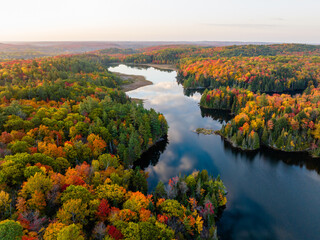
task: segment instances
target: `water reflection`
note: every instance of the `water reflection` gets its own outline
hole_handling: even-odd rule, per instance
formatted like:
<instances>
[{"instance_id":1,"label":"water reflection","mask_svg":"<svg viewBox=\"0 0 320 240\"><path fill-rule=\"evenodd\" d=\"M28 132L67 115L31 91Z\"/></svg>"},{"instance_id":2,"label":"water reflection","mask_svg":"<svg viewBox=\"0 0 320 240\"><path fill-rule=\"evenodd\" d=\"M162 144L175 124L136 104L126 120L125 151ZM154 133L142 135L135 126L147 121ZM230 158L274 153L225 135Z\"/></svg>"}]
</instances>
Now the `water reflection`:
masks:
<instances>
[{"instance_id":1,"label":"water reflection","mask_svg":"<svg viewBox=\"0 0 320 240\"><path fill-rule=\"evenodd\" d=\"M125 65L132 69L144 70L154 68L152 67L147 65L139 64L127 64ZM174 72L173 70L162 68L156 68L157 70L161 72L165 72L169 73ZM120 64L115 65L117 66Z\"/></svg>"},{"instance_id":2,"label":"water reflection","mask_svg":"<svg viewBox=\"0 0 320 240\"><path fill-rule=\"evenodd\" d=\"M223 124L231 120L234 116L232 116L230 111L224 110L216 110L208 109L200 107L201 111L201 115L203 118L206 117L210 117L214 120L218 121L219 123Z\"/></svg>"},{"instance_id":3,"label":"water reflection","mask_svg":"<svg viewBox=\"0 0 320 240\"><path fill-rule=\"evenodd\" d=\"M168 140L166 136L165 138L158 142L141 155L140 159L134 163L134 167L138 166L143 170L149 166L155 166L158 162L161 155L165 150L168 143Z\"/></svg>"},{"instance_id":4,"label":"water reflection","mask_svg":"<svg viewBox=\"0 0 320 240\"><path fill-rule=\"evenodd\" d=\"M184 95L189 96L187 97L192 97L193 95L198 93L198 94L202 95L205 90L206 89L188 89L184 88Z\"/></svg>"},{"instance_id":5,"label":"water reflection","mask_svg":"<svg viewBox=\"0 0 320 240\"><path fill-rule=\"evenodd\" d=\"M318 239L319 235L320 211L318 207L320 200L320 187L319 163L305 155L295 154L287 154L264 149L260 151L250 152L239 151L216 135L199 135L191 131L199 128L220 129L223 123L230 120L230 115L217 111L207 111L198 107L201 96L198 92L189 93L189 97L185 95L182 86L176 83L176 72L166 72L157 70L153 68L145 68L127 67L123 65L111 69L126 74L142 75L155 84L128 92L130 97L145 99L144 103L146 108L152 108L164 114L169 124L168 141L155 146L143 155L139 164L149 172L148 182L150 189L154 188L159 180L166 182L171 178L179 174L190 174L194 169L198 170L207 169L209 173L215 176L220 174L229 192L227 207L218 223L220 239Z\"/></svg>"},{"instance_id":6,"label":"water reflection","mask_svg":"<svg viewBox=\"0 0 320 240\"><path fill-rule=\"evenodd\" d=\"M255 202L251 199L244 197L242 197L236 201L232 211L227 212L223 214L221 221L217 223L218 229L218 235L223 235L223 239L227 240L231 239L244 240L255 240L257 239L262 240L277 239L276 235L274 231L274 219L264 210L262 206ZM259 212L259 215L255 214Z\"/></svg>"},{"instance_id":7,"label":"water reflection","mask_svg":"<svg viewBox=\"0 0 320 240\"><path fill-rule=\"evenodd\" d=\"M319 159L312 158L308 153L299 152L295 153L287 153L282 151L274 150L264 146L261 147L261 149L253 151L243 151L236 148L232 146L229 142L225 141L221 137L221 141L223 144L224 148L226 152L231 152L236 159L239 155L242 158L252 161L257 157L263 159L267 159L271 164L276 165L280 161L281 161L288 165L294 166L298 166L301 168L305 167L309 170L313 170L320 174L320 163Z\"/></svg>"}]
</instances>

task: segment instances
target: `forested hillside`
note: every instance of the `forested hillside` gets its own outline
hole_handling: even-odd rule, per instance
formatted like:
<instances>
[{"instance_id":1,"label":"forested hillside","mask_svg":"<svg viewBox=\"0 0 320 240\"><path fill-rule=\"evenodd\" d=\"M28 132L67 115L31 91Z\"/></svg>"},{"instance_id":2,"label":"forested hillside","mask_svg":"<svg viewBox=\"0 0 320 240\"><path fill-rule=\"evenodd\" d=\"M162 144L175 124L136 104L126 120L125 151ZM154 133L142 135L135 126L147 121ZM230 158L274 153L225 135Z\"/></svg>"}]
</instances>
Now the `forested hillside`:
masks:
<instances>
[{"instance_id":1,"label":"forested hillside","mask_svg":"<svg viewBox=\"0 0 320 240\"><path fill-rule=\"evenodd\" d=\"M184 87L189 88L217 88L221 86L225 86L245 88L253 91L270 92L278 92L304 90L310 85L317 86L320 80L320 57L312 56L305 57L299 56L286 56L266 57L242 57L220 58L217 60L210 59L200 60L186 60L180 64L180 71L181 77Z\"/></svg>"},{"instance_id":2,"label":"forested hillside","mask_svg":"<svg viewBox=\"0 0 320 240\"><path fill-rule=\"evenodd\" d=\"M203 92L200 105L205 108L230 110L235 116L230 122L223 126L220 132L223 136L231 141L234 145L243 149L258 149L262 144L272 148L284 151L308 151L314 156L320 157L320 152L318 147L320 136L320 90L316 88L310 90L302 95L292 96L284 94L280 95L255 94L247 90L226 87Z\"/></svg>"},{"instance_id":3,"label":"forested hillside","mask_svg":"<svg viewBox=\"0 0 320 240\"><path fill-rule=\"evenodd\" d=\"M138 168L133 168L133 164L144 151L166 136L168 127L165 117L153 109L147 110L140 104L132 102L120 88L122 80L107 70L106 64L110 61L109 57L86 54L54 57L31 60L14 60L0 63L0 130L0 219L0 239L46 240L79 239L167 239L200 237L204 239L216 237L215 220L220 208L226 204L225 191L222 181L208 176L207 171L195 172L189 176L181 176L170 180L169 185L159 183L153 194L148 193L147 180L148 174Z\"/></svg>"},{"instance_id":4,"label":"forested hillside","mask_svg":"<svg viewBox=\"0 0 320 240\"><path fill-rule=\"evenodd\" d=\"M188 60L192 59L195 60L205 58L217 59L225 57L236 57L240 56L245 57L272 56L278 56L280 55L285 56L289 55L310 56L320 56L320 46L316 45L292 44L275 44L271 45L239 45L220 47L202 47L190 45L170 45L137 49L135 53L129 51L125 52L119 48L119 55L117 56L121 61L129 63L145 63L168 64L179 64L183 60ZM108 54L108 52L102 51L98 51L95 53L101 53Z\"/></svg>"},{"instance_id":5,"label":"forested hillside","mask_svg":"<svg viewBox=\"0 0 320 240\"><path fill-rule=\"evenodd\" d=\"M245 150L257 149L264 145L278 150L294 152L299 151L306 151L319 158L319 119L319 91L318 87L320 80L320 46L314 45L292 44L275 44L273 45L257 45L233 46L209 48L192 46L172 46L144 49L143 53L121 55L118 60L123 62L146 63L175 64L178 68L178 82L184 86L185 90L200 89L213 89L204 91L199 105L204 108L229 110L235 117L221 129L220 134L235 146ZM302 91L303 95L293 95ZM286 95L281 93L293 94Z\"/></svg>"}]
</instances>

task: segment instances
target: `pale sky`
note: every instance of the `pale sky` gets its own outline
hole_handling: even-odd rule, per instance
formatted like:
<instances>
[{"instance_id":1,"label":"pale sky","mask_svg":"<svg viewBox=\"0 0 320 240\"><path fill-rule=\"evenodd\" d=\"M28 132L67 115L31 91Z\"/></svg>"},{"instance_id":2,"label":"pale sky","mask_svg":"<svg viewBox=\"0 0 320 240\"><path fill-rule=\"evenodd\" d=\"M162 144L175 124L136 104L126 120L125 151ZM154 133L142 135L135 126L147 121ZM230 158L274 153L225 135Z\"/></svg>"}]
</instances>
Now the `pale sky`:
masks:
<instances>
[{"instance_id":1,"label":"pale sky","mask_svg":"<svg viewBox=\"0 0 320 240\"><path fill-rule=\"evenodd\" d=\"M320 43L320 0L199 0L195 1L187 0L163 0L159 1L149 0L24 0L0 0L0 42L7 41L135 41L218 41L250 41Z\"/></svg>"}]
</instances>

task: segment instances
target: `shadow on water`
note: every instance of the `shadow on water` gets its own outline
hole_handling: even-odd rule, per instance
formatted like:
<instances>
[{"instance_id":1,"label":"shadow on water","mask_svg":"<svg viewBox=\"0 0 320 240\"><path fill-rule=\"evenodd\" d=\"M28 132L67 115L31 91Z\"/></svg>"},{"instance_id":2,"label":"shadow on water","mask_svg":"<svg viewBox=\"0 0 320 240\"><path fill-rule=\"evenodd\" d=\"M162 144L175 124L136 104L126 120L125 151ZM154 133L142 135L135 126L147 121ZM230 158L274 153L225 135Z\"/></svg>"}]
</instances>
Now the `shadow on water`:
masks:
<instances>
[{"instance_id":1,"label":"shadow on water","mask_svg":"<svg viewBox=\"0 0 320 240\"><path fill-rule=\"evenodd\" d=\"M154 145L151 147L141 155L140 159L139 159L134 163L134 167L138 166L143 170L146 168L151 165L154 166L157 164L161 155L165 150L168 143L169 143L168 140L167 135L164 139L158 142Z\"/></svg>"},{"instance_id":2,"label":"shadow on water","mask_svg":"<svg viewBox=\"0 0 320 240\"><path fill-rule=\"evenodd\" d=\"M316 158L312 158L309 154L302 152L293 153L276 150L263 146L259 150L249 151L244 151L237 148L233 146L228 142L221 138L224 148L225 152L230 152L235 158L240 157L247 160L252 161L254 160L256 156L267 160L271 163L276 165L280 161L281 161L288 165L293 166L298 166L301 168L305 167L309 170L315 170L320 175L320 160Z\"/></svg>"},{"instance_id":3,"label":"shadow on water","mask_svg":"<svg viewBox=\"0 0 320 240\"><path fill-rule=\"evenodd\" d=\"M214 120L218 121L221 125L222 124L231 120L232 118L233 120L233 116L232 116L230 111L226 110L218 110L208 109L200 107L201 113L202 118L208 117L213 119Z\"/></svg>"},{"instance_id":4,"label":"shadow on water","mask_svg":"<svg viewBox=\"0 0 320 240\"><path fill-rule=\"evenodd\" d=\"M275 221L258 203L247 197L241 196L240 199L235 199L234 204L231 210L224 211L223 215L217 223L218 230L218 234L222 240L234 240L232 239L241 240L255 240L257 239L262 240L277 239L276 235L274 231L275 227L271 224Z\"/></svg>"},{"instance_id":5,"label":"shadow on water","mask_svg":"<svg viewBox=\"0 0 320 240\"><path fill-rule=\"evenodd\" d=\"M198 93L198 94L202 95L205 89L189 89L183 88L184 95L188 97L192 97L193 95Z\"/></svg>"},{"instance_id":6,"label":"shadow on water","mask_svg":"<svg viewBox=\"0 0 320 240\"><path fill-rule=\"evenodd\" d=\"M154 68L153 66L144 65L138 64L132 64L134 63L130 64L126 63L126 66L130 67L129 68L141 70L146 70L150 68ZM169 73L175 71L173 70L161 68L155 68L158 70L161 72L167 72Z\"/></svg>"},{"instance_id":7,"label":"shadow on water","mask_svg":"<svg viewBox=\"0 0 320 240\"><path fill-rule=\"evenodd\" d=\"M289 165L299 166L300 168L305 167L309 170L315 170L319 175L320 173L320 160L317 158L312 158L309 154L301 152L293 153L288 153L271 149L267 147L262 147L260 150L260 154L264 157L269 158L267 159L271 162L276 162L278 158L279 159L280 159L285 163Z\"/></svg>"},{"instance_id":8,"label":"shadow on water","mask_svg":"<svg viewBox=\"0 0 320 240\"><path fill-rule=\"evenodd\" d=\"M217 136L208 136L193 134L192 130L201 127L219 129L222 123L230 120L231 116L226 111L207 111L198 107L200 96L199 91L189 91L190 98L182 95L182 86L174 85L176 75L166 73L140 66L141 71L132 71L131 67L121 65L114 71L129 74L143 75L150 80L154 80L155 84L129 93L130 97L147 98L146 105L163 113L167 120L170 127L169 139L158 143L142 155L135 165L147 170L149 174L148 183L150 189L154 188L160 180L165 183L171 178L179 174L190 174L195 169L199 170L206 169L214 176L221 175L229 193L227 206L218 222L218 234L222 240L238 239L261 240L272 239L276 240L285 239L295 240L306 239L319 239L319 229L320 215L318 205L320 201L320 160L311 158L308 154L300 153L287 153L264 147L256 151L248 152L233 148L232 145Z\"/></svg>"}]
</instances>

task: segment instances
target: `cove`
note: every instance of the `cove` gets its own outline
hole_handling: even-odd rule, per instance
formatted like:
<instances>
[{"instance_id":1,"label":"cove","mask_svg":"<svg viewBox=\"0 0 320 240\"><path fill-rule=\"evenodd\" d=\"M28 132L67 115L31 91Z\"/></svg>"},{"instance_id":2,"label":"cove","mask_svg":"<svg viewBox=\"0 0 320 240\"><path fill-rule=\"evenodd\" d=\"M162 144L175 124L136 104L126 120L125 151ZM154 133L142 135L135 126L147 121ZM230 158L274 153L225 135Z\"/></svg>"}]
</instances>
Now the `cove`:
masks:
<instances>
[{"instance_id":1,"label":"cove","mask_svg":"<svg viewBox=\"0 0 320 240\"><path fill-rule=\"evenodd\" d=\"M201 97L200 93L194 92L185 94L183 87L177 83L176 71L163 71L153 68L121 65L109 68L110 71L133 75L141 75L154 84L127 92L130 97L144 99L144 106L165 114L169 127L168 138L155 146L145 153L137 163L149 173L148 183L150 189L154 188L159 180L166 182L173 177L182 174L189 174L196 170L205 169L214 176L220 175L228 191L227 197L228 201L227 206L218 222L218 235L223 239L319 239L320 233L320 210L318 206L320 202L320 160L312 159L304 154L289 154L263 149L253 152L243 152L233 148L216 135L199 135L191 131L200 128L219 130L224 122L230 119L227 113L201 110L198 104Z\"/></svg>"}]
</instances>

